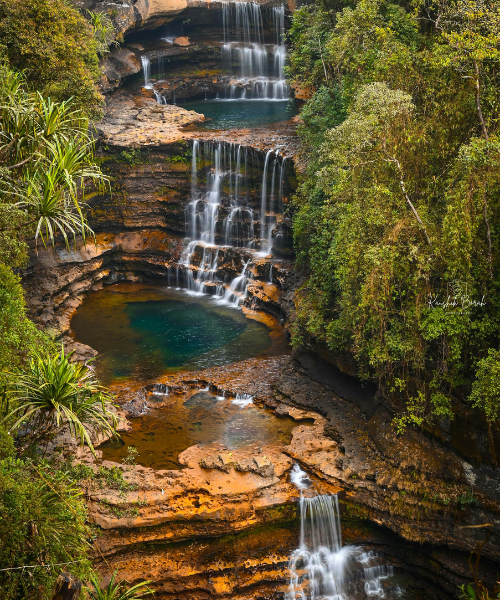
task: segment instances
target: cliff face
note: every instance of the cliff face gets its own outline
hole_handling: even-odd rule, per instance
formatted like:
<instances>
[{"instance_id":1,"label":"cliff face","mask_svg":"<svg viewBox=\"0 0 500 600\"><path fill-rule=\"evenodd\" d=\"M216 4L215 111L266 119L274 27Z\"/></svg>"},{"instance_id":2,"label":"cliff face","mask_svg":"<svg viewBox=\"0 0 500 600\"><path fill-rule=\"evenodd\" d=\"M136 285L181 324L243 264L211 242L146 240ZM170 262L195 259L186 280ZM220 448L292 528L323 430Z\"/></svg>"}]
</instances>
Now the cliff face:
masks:
<instances>
[{"instance_id":1,"label":"cliff face","mask_svg":"<svg viewBox=\"0 0 500 600\"><path fill-rule=\"evenodd\" d=\"M175 19L180 17L184 19L193 18L201 23L207 24L206 10L218 10L218 3L207 0L134 0L130 2L118 2L110 0L71 0L77 8L91 10L97 13L104 12L110 15L118 32L124 35L140 30L155 29L171 22ZM272 6L278 3L272 0L263 0L257 3L263 6ZM288 5L289 9L293 10L295 6L294 0L289 0Z\"/></svg>"},{"instance_id":2,"label":"cliff face","mask_svg":"<svg viewBox=\"0 0 500 600\"><path fill-rule=\"evenodd\" d=\"M178 268L187 244L187 209L192 193L192 138L205 137L209 153L223 143L207 134L186 130L185 126L202 121L204 116L172 105L160 106L150 99L118 91L109 99L106 117L97 127L99 138L99 155L102 167L109 177L109 187L102 191L92 191L87 198L87 217L96 237L85 244L80 240L68 249L58 245L57 250L39 248L32 258L24 277L28 304L35 321L67 337L71 316L87 294L110 284L123 281L186 285L185 272ZM282 312L278 302L280 288L288 276L291 242L287 222L277 224L278 247L289 259L276 261L271 275L269 259L253 260L247 302L281 317ZM246 170L246 201L255 216L242 223L242 231L252 230L256 236L260 235L261 178L265 152L247 146L244 151L249 158ZM231 241L242 248L221 247L215 276L228 282L241 273L243 266L249 259L246 240L237 237L242 232L234 230ZM221 191L220 215L215 232L215 241L222 244L231 207L229 188ZM205 157L200 162L197 178L200 193L205 194L213 168L212 163ZM198 249L193 252L191 266L194 274L203 261L203 251ZM294 170L290 160L287 168Z\"/></svg>"}]
</instances>

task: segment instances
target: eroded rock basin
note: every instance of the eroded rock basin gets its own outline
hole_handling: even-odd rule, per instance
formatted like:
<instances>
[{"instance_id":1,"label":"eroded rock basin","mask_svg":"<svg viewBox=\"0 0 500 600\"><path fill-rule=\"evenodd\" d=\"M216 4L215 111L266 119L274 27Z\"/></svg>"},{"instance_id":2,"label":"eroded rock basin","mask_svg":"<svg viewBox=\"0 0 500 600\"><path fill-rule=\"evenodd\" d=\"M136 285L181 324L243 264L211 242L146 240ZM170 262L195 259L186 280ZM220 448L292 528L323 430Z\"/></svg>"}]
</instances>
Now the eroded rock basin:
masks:
<instances>
[{"instance_id":1,"label":"eroded rock basin","mask_svg":"<svg viewBox=\"0 0 500 600\"><path fill-rule=\"evenodd\" d=\"M183 393L162 393L162 386L155 386L147 396L149 407L142 415L130 420L130 428L122 433L119 441L111 440L100 446L105 460L122 462L131 446L138 450L137 464L156 469L178 469L182 467L177 457L190 446L220 442L228 453L256 444L265 445L269 444L286 445L290 443L296 422L288 416L278 416L271 411L255 405L250 394L239 394L235 397L218 396L207 389L195 389L187 390Z\"/></svg>"},{"instance_id":2,"label":"eroded rock basin","mask_svg":"<svg viewBox=\"0 0 500 600\"><path fill-rule=\"evenodd\" d=\"M475 542L458 536L458 525L431 499L449 492L438 464L427 459L442 451L437 448L416 451L410 439L395 457L380 455L367 431L388 443L390 438L383 413L371 418L327 387L316 382L289 356L283 332L275 320L259 314L218 305L216 299L189 297L183 292L153 286L117 285L89 297L87 303L103 301L104 310L91 313L92 334L121 351L137 349L142 343L151 351L151 339L169 339L172 333L154 323L139 334L133 319L151 319L172 319L184 335L197 328L197 319L177 320L176 311L155 312L161 304L184 305L202 314L204 328L211 309L215 311L215 329L221 326L220 315L227 317L234 330L229 338L219 337L211 354L228 345L239 352L202 369L195 361L207 353L196 354L173 366L160 359L156 370L130 369L127 375L111 375L111 387L122 412L122 441L118 447L104 448L97 464L90 456L83 458L96 468L118 468L130 489L88 487L90 519L104 531L97 543L104 573L115 567L131 582L147 578L155 581L160 598L199 599L214 598L283 598L288 587L288 561L297 544L300 528L296 513L299 493L289 476L294 464L302 465L314 481L315 494L343 493L342 524L344 539L379 555L376 565L395 566L396 580L388 576L379 595L368 595L362 585L351 600L371 598L446 598L446 593L437 583L453 589L468 576L465 552L459 564L442 549L404 543L381 524L411 540L425 542L438 536L452 545L457 540L470 549ZM266 343L249 348L237 345L248 326ZM138 464L132 467L122 463L130 444L139 448ZM418 461L408 477L403 476L395 460ZM459 497L468 484L462 485L452 492ZM456 462L457 480L463 465ZM422 514L436 515L431 522Z\"/></svg>"},{"instance_id":3,"label":"eroded rock basin","mask_svg":"<svg viewBox=\"0 0 500 600\"><path fill-rule=\"evenodd\" d=\"M185 291L157 285L119 284L106 288L87 297L72 319L71 328L76 341L94 348L100 355L96 362L97 371L102 381L108 384L118 381L152 382L166 373L182 370L204 369L234 362L255 356L282 354L286 352L286 343L282 329L276 321L270 318L262 319L251 311L244 312L235 306L228 306L209 296L191 295Z\"/></svg>"}]
</instances>

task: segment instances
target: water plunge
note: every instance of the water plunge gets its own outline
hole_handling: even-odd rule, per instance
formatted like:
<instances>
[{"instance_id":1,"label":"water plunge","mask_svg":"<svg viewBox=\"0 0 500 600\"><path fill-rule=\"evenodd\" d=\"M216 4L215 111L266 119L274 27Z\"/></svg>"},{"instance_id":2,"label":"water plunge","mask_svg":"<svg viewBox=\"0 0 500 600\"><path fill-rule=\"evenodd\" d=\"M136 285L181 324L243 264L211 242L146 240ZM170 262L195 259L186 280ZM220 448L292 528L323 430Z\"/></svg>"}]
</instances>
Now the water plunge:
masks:
<instances>
[{"instance_id":1,"label":"water plunge","mask_svg":"<svg viewBox=\"0 0 500 600\"><path fill-rule=\"evenodd\" d=\"M290 585L284 600L346 600L354 598L386 598L383 582L393 575L393 567L382 564L380 558L372 551L356 546L342 546L342 540L339 503L336 495L316 495L312 497L306 497L301 493L309 484L308 475L295 464L291 474L291 481L301 490L300 507L300 545L293 553L290 560Z\"/></svg>"},{"instance_id":2,"label":"water plunge","mask_svg":"<svg viewBox=\"0 0 500 600\"><path fill-rule=\"evenodd\" d=\"M262 156L251 148L229 143L194 140L193 144L191 170L191 200L186 209L186 229L189 241L178 266L168 268L167 282L168 286L183 287L195 294L209 294L222 303L239 307L247 297L247 284L253 277L250 267L255 258L271 253L273 248L273 231L283 210L286 181L286 160L272 150L267 153L262 165ZM260 211L256 206L260 195Z\"/></svg>"},{"instance_id":3,"label":"water plunge","mask_svg":"<svg viewBox=\"0 0 500 600\"><path fill-rule=\"evenodd\" d=\"M284 74L287 51L285 44L285 5L265 9L255 2L238 2L219 2L223 34L221 45L221 56L223 68L229 75L230 81L226 87L222 98L217 93L215 100L244 100L285 101L289 99L289 89ZM162 56L150 58L142 55L142 66L145 89L153 89L158 104L168 104L167 96L155 89L151 82L151 76L156 79L166 77L170 58ZM174 42L171 35L160 39L164 41ZM175 89L168 98L175 103Z\"/></svg>"},{"instance_id":4,"label":"water plunge","mask_svg":"<svg viewBox=\"0 0 500 600\"><path fill-rule=\"evenodd\" d=\"M226 92L225 100L288 100L289 92L284 75L284 68L286 59L285 32L285 6L272 7L273 26L275 39L275 44L265 44L262 9L260 5L252 2L225 2L222 9L223 23L223 34L222 57L224 67L236 77L236 81L231 83L228 96Z\"/></svg>"},{"instance_id":5,"label":"water plunge","mask_svg":"<svg viewBox=\"0 0 500 600\"><path fill-rule=\"evenodd\" d=\"M106 288L87 297L72 319L71 328L77 340L96 349L100 355L96 365L99 377L106 384L122 379L131 378L142 381L150 381L168 372L175 372L181 369L202 369L246 359L266 353L282 352L278 347L274 348L269 329L265 324L246 318L242 312L215 305L207 297L189 298L185 294L166 289L162 286L146 286L138 284L118 284ZM164 393L169 391L160 388L154 391Z\"/></svg>"}]
</instances>

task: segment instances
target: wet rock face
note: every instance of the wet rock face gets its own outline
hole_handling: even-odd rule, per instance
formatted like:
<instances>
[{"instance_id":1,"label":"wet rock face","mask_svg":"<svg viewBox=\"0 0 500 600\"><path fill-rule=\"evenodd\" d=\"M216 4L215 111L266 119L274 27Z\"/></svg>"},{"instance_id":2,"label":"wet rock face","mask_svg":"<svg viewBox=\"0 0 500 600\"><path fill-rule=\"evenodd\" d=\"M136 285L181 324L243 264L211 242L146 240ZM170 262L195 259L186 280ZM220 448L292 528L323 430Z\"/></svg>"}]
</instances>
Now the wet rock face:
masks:
<instances>
[{"instance_id":1,"label":"wet rock face","mask_svg":"<svg viewBox=\"0 0 500 600\"><path fill-rule=\"evenodd\" d=\"M317 410L325 416L324 423L316 422L314 427L298 426L287 453L323 480L340 486L347 491L346 502L363 508L370 519L391 529L408 541L433 544L433 554L442 562L441 571L446 574L446 586L454 594L462 577L471 576L467 561L468 555L484 537L485 532L479 529L462 529L464 525L494 523L491 539L484 547L485 577L492 582L491 562L500 560L500 530L496 532L500 507L500 476L487 467L473 466L444 444L419 432L409 430L404 436L396 435L391 416L382 405L376 406L371 418L351 402L346 401L323 385L313 380L306 370L290 363L276 387L276 398L302 408ZM457 550L457 554L450 553L450 549Z\"/></svg>"}]
</instances>

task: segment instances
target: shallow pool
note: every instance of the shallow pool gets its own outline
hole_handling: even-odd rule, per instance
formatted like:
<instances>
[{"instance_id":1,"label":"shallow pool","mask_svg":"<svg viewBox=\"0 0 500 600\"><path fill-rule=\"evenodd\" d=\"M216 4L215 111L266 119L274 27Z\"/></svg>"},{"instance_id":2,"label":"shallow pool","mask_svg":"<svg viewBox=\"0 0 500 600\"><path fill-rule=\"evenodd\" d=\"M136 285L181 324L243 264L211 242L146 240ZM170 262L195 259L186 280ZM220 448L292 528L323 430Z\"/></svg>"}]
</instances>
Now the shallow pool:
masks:
<instances>
[{"instance_id":1,"label":"shallow pool","mask_svg":"<svg viewBox=\"0 0 500 600\"><path fill-rule=\"evenodd\" d=\"M110 440L99 447L103 452L103 459L121 462L127 455L128 447L132 446L138 449L137 464L157 469L179 469L178 455L192 445L216 442L224 444L230 451L256 443L261 444L290 444L292 430L298 424L289 417L279 417L270 411L256 406L249 399L244 401L228 398L219 398L207 390L192 390L186 394L156 395L157 401L163 405L158 408L153 408L143 415L130 420L132 426L130 430L122 433L120 440ZM155 394L149 397L149 403L154 402Z\"/></svg>"},{"instance_id":2,"label":"shallow pool","mask_svg":"<svg viewBox=\"0 0 500 600\"><path fill-rule=\"evenodd\" d=\"M131 379L149 382L165 373L183 369L202 369L230 363L259 355L271 346L272 340L269 327L263 323L246 317L241 310L222 305L209 296L190 296L185 292L158 286L145 286L133 284L118 284L92 294L85 299L71 321L72 334L76 340L97 350L100 355L96 362L96 367L102 382L108 384L120 379Z\"/></svg>"}]
</instances>

